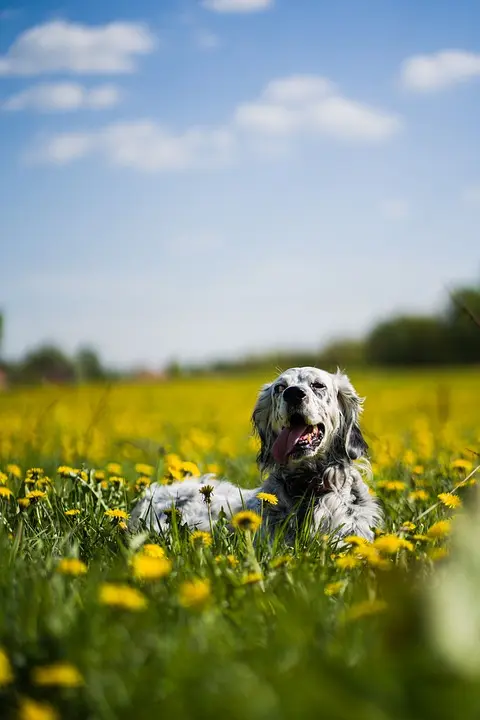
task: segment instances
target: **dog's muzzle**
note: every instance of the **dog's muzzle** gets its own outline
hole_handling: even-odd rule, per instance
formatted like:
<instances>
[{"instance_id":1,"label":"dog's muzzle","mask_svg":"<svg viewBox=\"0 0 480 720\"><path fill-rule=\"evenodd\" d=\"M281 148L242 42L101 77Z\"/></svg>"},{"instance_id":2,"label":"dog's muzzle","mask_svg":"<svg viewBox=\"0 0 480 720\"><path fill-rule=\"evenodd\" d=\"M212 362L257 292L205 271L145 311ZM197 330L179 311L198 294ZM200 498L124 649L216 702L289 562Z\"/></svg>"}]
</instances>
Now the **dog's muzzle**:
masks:
<instances>
[{"instance_id":1,"label":"dog's muzzle","mask_svg":"<svg viewBox=\"0 0 480 720\"><path fill-rule=\"evenodd\" d=\"M325 433L325 426L321 423L314 425L307 424L302 415L297 412L290 416L288 425L284 426L278 435L272 447L272 453L276 462L280 464L285 464L290 457L300 457L303 455L310 454L320 445Z\"/></svg>"}]
</instances>

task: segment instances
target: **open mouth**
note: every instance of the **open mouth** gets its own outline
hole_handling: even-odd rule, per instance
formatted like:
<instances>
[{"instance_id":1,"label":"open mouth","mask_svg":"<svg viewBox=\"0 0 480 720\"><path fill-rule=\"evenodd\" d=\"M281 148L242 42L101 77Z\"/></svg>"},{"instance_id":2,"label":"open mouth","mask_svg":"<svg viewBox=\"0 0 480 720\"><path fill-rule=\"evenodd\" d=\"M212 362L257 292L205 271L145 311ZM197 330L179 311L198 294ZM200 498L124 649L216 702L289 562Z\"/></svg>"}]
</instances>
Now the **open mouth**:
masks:
<instances>
[{"instance_id":1,"label":"open mouth","mask_svg":"<svg viewBox=\"0 0 480 720\"><path fill-rule=\"evenodd\" d=\"M295 414L290 417L290 424L282 428L272 447L272 452L275 459L280 465L286 463L289 457L310 454L310 452L320 445L325 433L325 426L321 423L314 425L307 425L300 414Z\"/></svg>"}]
</instances>

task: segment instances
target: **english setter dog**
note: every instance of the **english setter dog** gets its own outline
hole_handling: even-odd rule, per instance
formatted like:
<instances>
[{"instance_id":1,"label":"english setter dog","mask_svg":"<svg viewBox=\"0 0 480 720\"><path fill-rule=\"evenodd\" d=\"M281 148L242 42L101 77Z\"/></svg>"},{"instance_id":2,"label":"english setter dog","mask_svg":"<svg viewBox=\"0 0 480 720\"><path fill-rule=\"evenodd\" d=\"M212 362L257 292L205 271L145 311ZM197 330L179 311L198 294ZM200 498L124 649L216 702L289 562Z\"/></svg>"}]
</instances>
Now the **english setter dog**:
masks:
<instances>
[{"instance_id":1,"label":"english setter dog","mask_svg":"<svg viewBox=\"0 0 480 720\"><path fill-rule=\"evenodd\" d=\"M368 448L358 425L363 403L346 375L338 371L335 375L313 367L290 368L261 389L252 416L253 427L260 440L260 449L257 460L260 471L268 474L260 488L242 489L211 474L166 485L152 484L134 508L130 520L130 529L135 531L143 527L160 533L168 528L169 513L174 505L180 512L181 521L193 529L210 530L210 524L219 518L222 511L230 517L244 508L263 514L263 528L272 534L283 526L286 541L292 543L298 530L307 523L309 533L335 533L339 538L354 535L373 540L373 529L381 523L382 513L375 499L370 494L362 475L369 472L369 464L364 457ZM279 503L269 504L256 497L261 492L275 495ZM208 506L200 490L205 484L214 487ZM364 458L359 464L353 462Z\"/></svg>"}]
</instances>

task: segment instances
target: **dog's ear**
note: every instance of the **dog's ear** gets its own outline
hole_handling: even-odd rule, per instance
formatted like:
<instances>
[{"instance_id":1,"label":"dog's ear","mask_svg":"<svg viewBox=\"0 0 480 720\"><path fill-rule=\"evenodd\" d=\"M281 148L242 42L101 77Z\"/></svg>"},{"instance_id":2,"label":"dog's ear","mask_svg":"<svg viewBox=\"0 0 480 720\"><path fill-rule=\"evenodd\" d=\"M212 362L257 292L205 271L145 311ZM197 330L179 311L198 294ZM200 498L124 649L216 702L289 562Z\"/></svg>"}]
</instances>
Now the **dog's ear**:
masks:
<instances>
[{"instance_id":1,"label":"dog's ear","mask_svg":"<svg viewBox=\"0 0 480 720\"><path fill-rule=\"evenodd\" d=\"M342 416L341 435L343 450L349 460L355 460L365 455L368 449L368 446L362 434L359 424L359 418L363 408L363 399L359 397L348 377L338 369L334 377L336 382L338 401Z\"/></svg>"},{"instance_id":2,"label":"dog's ear","mask_svg":"<svg viewBox=\"0 0 480 720\"><path fill-rule=\"evenodd\" d=\"M266 470L272 463L271 449L273 441L273 434L271 426L271 413L272 407L271 382L261 388L251 417L254 433L259 437L261 445L257 458L257 464L261 470Z\"/></svg>"}]
</instances>

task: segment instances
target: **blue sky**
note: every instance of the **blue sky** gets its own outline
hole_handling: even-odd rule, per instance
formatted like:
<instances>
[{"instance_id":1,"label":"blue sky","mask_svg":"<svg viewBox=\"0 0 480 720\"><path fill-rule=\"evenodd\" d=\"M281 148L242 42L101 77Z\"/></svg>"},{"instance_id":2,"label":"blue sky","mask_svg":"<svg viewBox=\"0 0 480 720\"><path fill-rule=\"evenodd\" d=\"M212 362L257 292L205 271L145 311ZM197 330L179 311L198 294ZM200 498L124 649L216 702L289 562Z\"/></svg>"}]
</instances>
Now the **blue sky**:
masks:
<instances>
[{"instance_id":1,"label":"blue sky","mask_svg":"<svg viewBox=\"0 0 480 720\"><path fill-rule=\"evenodd\" d=\"M335 336L359 336L377 320L393 312L429 312L443 305L446 286L476 280L479 271L480 171L478 128L480 113L480 4L468 1L309 0L184 0L52 3L0 4L0 193L2 288L0 303L6 315L5 353L12 358L43 341L54 341L70 352L85 343L95 346L109 363L159 366L170 359L197 360L281 347L316 347Z\"/></svg>"}]
</instances>

